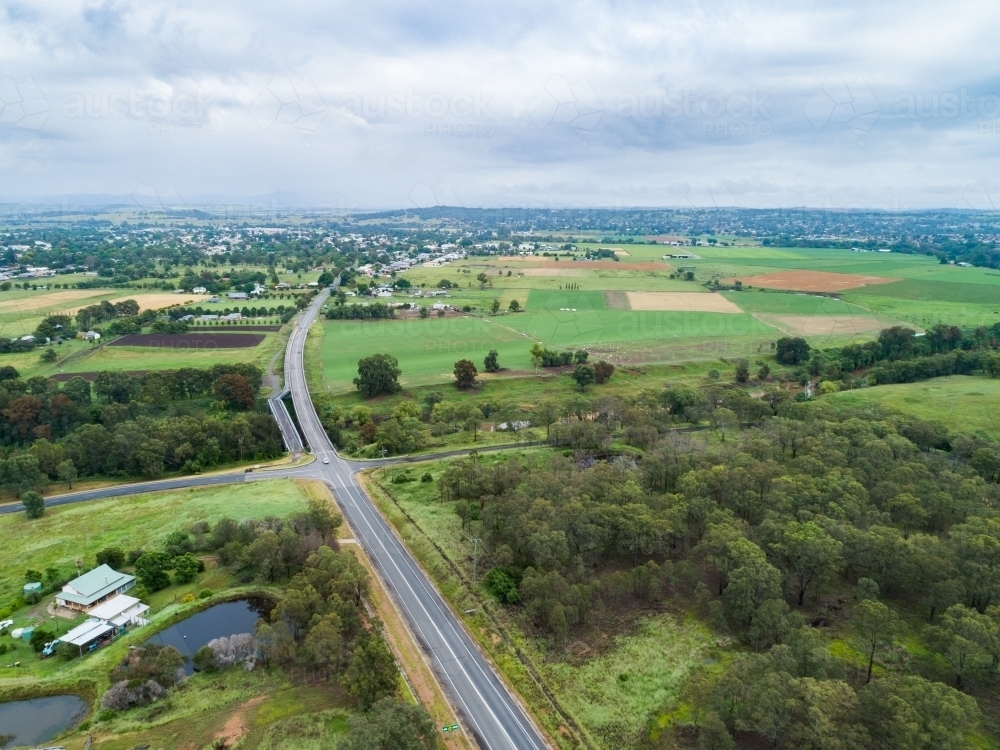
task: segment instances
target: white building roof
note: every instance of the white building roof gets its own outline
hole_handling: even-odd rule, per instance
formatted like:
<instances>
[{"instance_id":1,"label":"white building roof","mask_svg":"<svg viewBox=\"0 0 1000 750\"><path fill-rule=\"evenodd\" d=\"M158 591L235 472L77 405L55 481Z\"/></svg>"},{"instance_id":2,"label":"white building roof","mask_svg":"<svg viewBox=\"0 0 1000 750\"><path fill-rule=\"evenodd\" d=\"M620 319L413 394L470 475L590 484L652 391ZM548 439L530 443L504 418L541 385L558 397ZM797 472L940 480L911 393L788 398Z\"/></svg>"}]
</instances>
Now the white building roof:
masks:
<instances>
[{"instance_id":1,"label":"white building roof","mask_svg":"<svg viewBox=\"0 0 1000 750\"><path fill-rule=\"evenodd\" d=\"M70 631L59 639L63 642L67 642L81 647L102 636L112 631L113 626L102 621L90 619Z\"/></svg>"},{"instance_id":2,"label":"white building roof","mask_svg":"<svg viewBox=\"0 0 1000 750\"><path fill-rule=\"evenodd\" d=\"M142 612L148 610L148 606L144 605L139 599L124 594L120 594L92 609L89 614L93 618L105 621L113 621L121 615L128 612L132 609L142 608ZM130 614L139 614L138 610L137 612Z\"/></svg>"}]
</instances>

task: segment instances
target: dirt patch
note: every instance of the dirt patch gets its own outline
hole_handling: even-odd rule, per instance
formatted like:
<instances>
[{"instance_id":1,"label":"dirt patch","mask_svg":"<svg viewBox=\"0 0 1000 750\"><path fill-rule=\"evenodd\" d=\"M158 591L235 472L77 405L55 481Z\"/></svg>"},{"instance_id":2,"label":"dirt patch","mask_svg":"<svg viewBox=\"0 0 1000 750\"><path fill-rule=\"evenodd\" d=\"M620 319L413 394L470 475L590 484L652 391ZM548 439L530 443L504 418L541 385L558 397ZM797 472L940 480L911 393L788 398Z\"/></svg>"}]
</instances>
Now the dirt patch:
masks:
<instances>
[{"instance_id":1,"label":"dirt patch","mask_svg":"<svg viewBox=\"0 0 1000 750\"><path fill-rule=\"evenodd\" d=\"M860 317L845 315L793 315L755 314L757 319L786 333L805 336L830 335L854 335L873 331L888 327L887 324L874 317Z\"/></svg>"},{"instance_id":2,"label":"dirt patch","mask_svg":"<svg viewBox=\"0 0 1000 750\"><path fill-rule=\"evenodd\" d=\"M744 312L738 306L718 293L705 292L626 292L632 310L734 313L738 314Z\"/></svg>"},{"instance_id":3,"label":"dirt patch","mask_svg":"<svg viewBox=\"0 0 1000 750\"><path fill-rule=\"evenodd\" d=\"M214 735L215 740L223 740L215 746L230 747L248 732L246 717L247 712L265 700L266 696L262 695L253 698L238 707L234 713L229 717L219 732Z\"/></svg>"},{"instance_id":4,"label":"dirt patch","mask_svg":"<svg viewBox=\"0 0 1000 750\"><path fill-rule=\"evenodd\" d=\"M790 270L749 277L740 277L739 280L746 286L760 287L809 292L836 292L870 285L890 283L901 280L897 278L817 271L799 270ZM737 279L728 279L727 283L732 283Z\"/></svg>"},{"instance_id":5,"label":"dirt patch","mask_svg":"<svg viewBox=\"0 0 1000 750\"><path fill-rule=\"evenodd\" d=\"M197 296L189 294L180 295L180 294L165 293L141 294L136 294L119 297L109 300L113 304L128 299L135 299L138 303L140 307L140 311L147 309L157 309L179 304L190 305L209 298L209 295L201 296Z\"/></svg>"},{"instance_id":6,"label":"dirt patch","mask_svg":"<svg viewBox=\"0 0 1000 750\"><path fill-rule=\"evenodd\" d=\"M623 291L605 291L604 294L606 307L609 309L619 309L626 310L631 309L631 304L629 298L628 293Z\"/></svg>"},{"instance_id":7,"label":"dirt patch","mask_svg":"<svg viewBox=\"0 0 1000 750\"><path fill-rule=\"evenodd\" d=\"M181 349L218 349L249 348L257 346L267 337L263 334L221 333L207 333L205 334L132 334L124 336L110 343L109 346L126 346Z\"/></svg>"}]
</instances>

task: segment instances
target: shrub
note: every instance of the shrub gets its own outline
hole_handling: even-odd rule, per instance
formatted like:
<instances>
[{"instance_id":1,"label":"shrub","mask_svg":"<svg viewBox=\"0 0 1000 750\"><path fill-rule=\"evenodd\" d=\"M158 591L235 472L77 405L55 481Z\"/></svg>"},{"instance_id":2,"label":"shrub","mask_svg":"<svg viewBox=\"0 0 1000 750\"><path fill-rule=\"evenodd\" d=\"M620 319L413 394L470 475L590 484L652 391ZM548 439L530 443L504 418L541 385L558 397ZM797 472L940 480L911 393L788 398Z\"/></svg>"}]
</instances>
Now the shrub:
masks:
<instances>
[{"instance_id":1,"label":"shrub","mask_svg":"<svg viewBox=\"0 0 1000 750\"><path fill-rule=\"evenodd\" d=\"M433 482L433 476L429 472L425 472L421 477L420 481L424 483L428 483Z\"/></svg>"},{"instance_id":2,"label":"shrub","mask_svg":"<svg viewBox=\"0 0 1000 750\"><path fill-rule=\"evenodd\" d=\"M31 491L27 491L20 497L21 501L24 506L27 518L32 519L36 519L40 518L44 515L45 507L43 498L37 492Z\"/></svg>"},{"instance_id":3,"label":"shrub","mask_svg":"<svg viewBox=\"0 0 1000 750\"><path fill-rule=\"evenodd\" d=\"M96 561L98 566L104 564L116 569L124 565L126 558L124 551L118 547L108 547L99 551L96 555Z\"/></svg>"}]
</instances>

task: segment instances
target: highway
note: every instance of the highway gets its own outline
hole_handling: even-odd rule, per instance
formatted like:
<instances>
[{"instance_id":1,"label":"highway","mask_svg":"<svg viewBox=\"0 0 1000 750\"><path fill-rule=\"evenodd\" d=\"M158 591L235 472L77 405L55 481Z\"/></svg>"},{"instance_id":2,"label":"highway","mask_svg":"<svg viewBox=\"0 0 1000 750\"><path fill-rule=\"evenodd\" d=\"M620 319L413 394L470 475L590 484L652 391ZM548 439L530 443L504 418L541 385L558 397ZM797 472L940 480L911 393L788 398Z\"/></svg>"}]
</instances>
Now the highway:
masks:
<instances>
[{"instance_id":1,"label":"highway","mask_svg":"<svg viewBox=\"0 0 1000 750\"><path fill-rule=\"evenodd\" d=\"M366 551L428 655L441 682L479 746L485 750L541 750L548 747L540 733L471 639L409 552L398 539L355 478L359 465L346 461L337 454L321 425L308 392L304 369L304 348L308 330L329 293L324 290L303 314L289 340L285 364L285 378L305 440L318 460L311 466L333 491L344 516L354 531L358 542Z\"/></svg>"}]
</instances>

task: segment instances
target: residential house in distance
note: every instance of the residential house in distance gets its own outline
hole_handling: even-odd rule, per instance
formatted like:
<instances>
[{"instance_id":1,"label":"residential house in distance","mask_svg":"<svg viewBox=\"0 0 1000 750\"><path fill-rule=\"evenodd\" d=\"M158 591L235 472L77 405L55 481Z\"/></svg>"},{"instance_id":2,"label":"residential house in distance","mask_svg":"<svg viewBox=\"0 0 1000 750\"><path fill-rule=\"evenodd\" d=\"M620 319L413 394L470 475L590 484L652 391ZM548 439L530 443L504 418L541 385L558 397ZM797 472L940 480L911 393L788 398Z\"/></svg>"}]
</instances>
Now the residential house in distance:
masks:
<instances>
[{"instance_id":1,"label":"residential house in distance","mask_svg":"<svg viewBox=\"0 0 1000 750\"><path fill-rule=\"evenodd\" d=\"M57 606L84 612L88 612L96 606L134 587L136 583L135 576L118 572L105 564L103 564L66 584L56 596Z\"/></svg>"},{"instance_id":2,"label":"residential house in distance","mask_svg":"<svg viewBox=\"0 0 1000 750\"><path fill-rule=\"evenodd\" d=\"M202 286L198 286L200 287L195 287L192 289L192 293L195 294L206 294L207 292L207 288Z\"/></svg>"},{"instance_id":3,"label":"residential house in distance","mask_svg":"<svg viewBox=\"0 0 1000 750\"><path fill-rule=\"evenodd\" d=\"M233 300L248 300L248 294L244 292L232 292L227 294L228 299Z\"/></svg>"}]
</instances>

